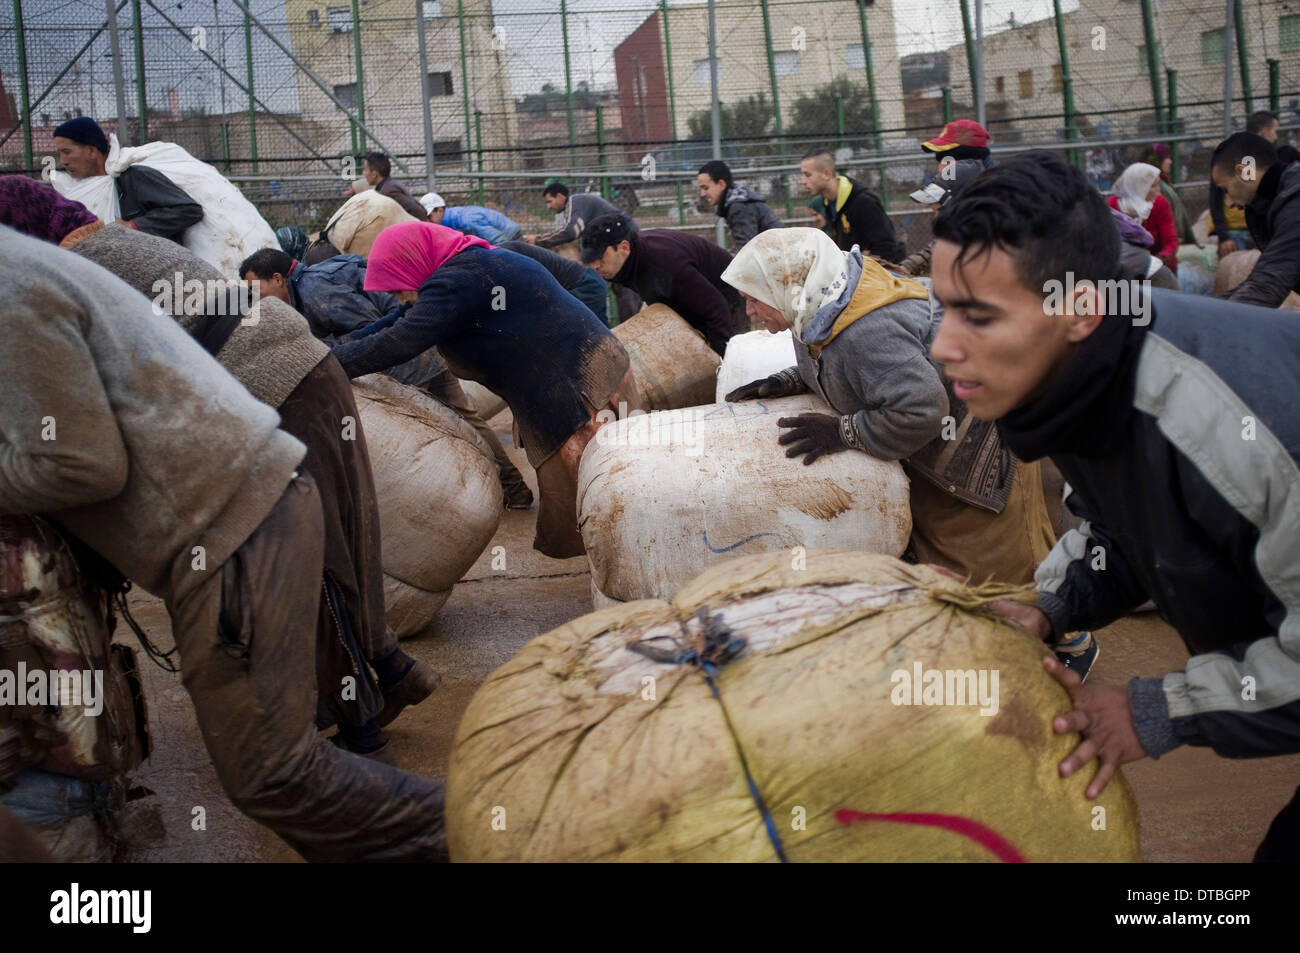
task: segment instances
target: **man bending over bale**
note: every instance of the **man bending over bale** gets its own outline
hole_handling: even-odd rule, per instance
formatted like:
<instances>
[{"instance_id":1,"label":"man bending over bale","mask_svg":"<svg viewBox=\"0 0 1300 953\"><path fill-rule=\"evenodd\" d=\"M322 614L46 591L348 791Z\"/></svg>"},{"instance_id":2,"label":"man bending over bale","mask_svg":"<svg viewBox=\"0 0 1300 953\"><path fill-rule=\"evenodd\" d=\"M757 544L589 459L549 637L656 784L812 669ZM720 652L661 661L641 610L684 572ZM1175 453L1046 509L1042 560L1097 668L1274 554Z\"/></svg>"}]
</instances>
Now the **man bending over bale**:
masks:
<instances>
[{"instance_id":1,"label":"man bending over bale","mask_svg":"<svg viewBox=\"0 0 1300 953\"><path fill-rule=\"evenodd\" d=\"M1120 765L1185 745L1209 746L1225 757L1255 757L1300 752L1300 421L1293 406L1300 387L1300 328L1293 314L1173 292L1138 288L1137 298L1100 293L1114 277L1120 242L1106 204L1086 177L1055 153L1033 152L1017 156L977 179L940 213L934 225L933 288L947 309L930 348L974 416L996 422L1006 444L1023 460L1050 456L1073 488L1069 508L1087 522L1062 538L1036 573L1038 604L1005 611L1045 641L1073 629L1106 626L1150 599L1179 633L1192 657L1183 671L1131 680L1127 686L1081 685L1051 657L1043 665L1070 693L1073 709L1052 721L1056 733L1082 733L1084 740L1059 766L1064 777L1100 761L1086 796L1097 798ZM1254 859L1300 861L1300 791L1274 821Z\"/></svg>"},{"instance_id":2,"label":"man bending over bale","mask_svg":"<svg viewBox=\"0 0 1300 953\"><path fill-rule=\"evenodd\" d=\"M626 351L609 330L538 263L440 225L415 221L392 226L380 234L368 260L364 289L391 293L410 308L349 334L335 345L334 354L353 377L402 363L435 346L459 369L507 401L529 462L535 467L541 496L534 548L557 559L584 554L576 513L577 471L582 452L598 427L597 415L601 409L640 409L640 398Z\"/></svg>"},{"instance_id":3,"label":"man bending over bale","mask_svg":"<svg viewBox=\"0 0 1300 953\"><path fill-rule=\"evenodd\" d=\"M240 265L240 275L250 283L257 282L261 295L276 297L305 316L314 335L328 342L390 315L397 316L404 308L391 294L363 290L367 260L357 255L339 255L313 265L305 264L274 248L256 252ZM406 385L421 388L470 424L486 442L496 462L506 507L513 509L529 509L534 496L502 446L494 431L486 424L437 350L431 348L417 357L384 372Z\"/></svg>"},{"instance_id":4,"label":"man bending over bale","mask_svg":"<svg viewBox=\"0 0 1300 953\"><path fill-rule=\"evenodd\" d=\"M853 450L884 460L902 460L911 477L912 551L916 557L972 577L974 581L1028 582L1054 542L1038 465L1021 463L1000 443L995 427L971 418L964 404L945 389L941 373L926 353L936 327L927 290L919 283L897 277L857 251L845 253L823 232L808 227L763 231L742 249L722 277L747 299L748 312L773 332L793 330L797 365L725 395L731 401L813 392L829 404L838 416L810 413L777 421L790 430L779 438L789 457L803 456L806 465L825 455ZM1087 637L1059 646L1065 660L1085 674L1097 652Z\"/></svg>"},{"instance_id":5,"label":"man bending over bale","mask_svg":"<svg viewBox=\"0 0 1300 953\"><path fill-rule=\"evenodd\" d=\"M302 465L306 447L282 430L276 410L257 400L169 316L156 314L148 299L105 270L66 251L0 226L0 289L5 337L24 346L0 348L0 514L46 514L129 579L165 600L187 690L222 786L237 808L269 827L309 861L430 860L445 857L442 784L339 749L317 733L314 655L326 539L317 484Z\"/></svg>"},{"instance_id":6,"label":"man bending over bale","mask_svg":"<svg viewBox=\"0 0 1300 953\"><path fill-rule=\"evenodd\" d=\"M439 683L431 668L400 650L395 633L385 624L379 519L370 460L348 377L299 316L276 300L262 299L246 324L228 299L205 294L191 302L187 282L220 289L229 285L215 268L175 243L99 221L81 204L60 196L52 187L20 176L0 177L0 221L36 238L62 246L112 272L154 300L155 311L170 314L258 399L279 411L282 428L307 446L306 465L319 489L326 543L316 650L317 682L320 688L318 727L340 726L334 742L357 753L390 760L383 727L406 706L425 699ZM341 421L348 416L357 422L356 440L341 440ZM222 306L208 315L209 303Z\"/></svg>"}]
</instances>

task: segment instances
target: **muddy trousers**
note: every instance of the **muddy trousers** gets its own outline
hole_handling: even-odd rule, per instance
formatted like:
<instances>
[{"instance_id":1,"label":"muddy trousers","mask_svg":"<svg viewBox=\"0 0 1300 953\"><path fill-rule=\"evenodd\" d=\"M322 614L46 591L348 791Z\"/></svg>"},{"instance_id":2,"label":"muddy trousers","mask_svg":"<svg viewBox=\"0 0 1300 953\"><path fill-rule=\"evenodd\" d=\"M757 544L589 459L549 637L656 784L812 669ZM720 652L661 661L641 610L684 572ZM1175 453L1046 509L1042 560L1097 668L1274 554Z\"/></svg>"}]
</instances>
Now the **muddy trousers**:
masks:
<instances>
[{"instance_id":1,"label":"muddy trousers","mask_svg":"<svg viewBox=\"0 0 1300 953\"><path fill-rule=\"evenodd\" d=\"M192 699L202 735L224 790L238 809L275 832L308 861L415 861L445 859L442 784L342 750L317 734L316 723L315 643L321 595L323 532L320 500L313 480L304 473L292 481L262 524L222 565L193 578L188 550L177 563L168 607L181 660L183 682Z\"/></svg>"},{"instance_id":2,"label":"muddy trousers","mask_svg":"<svg viewBox=\"0 0 1300 953\"><path fill-rule=\"evenodd\" d=\"M390 656L399 647L396 635L385 623L385 613L379 512L370 459L350 380L335 358L327 355L294 389L279 408L282 429L302 441L308 449L301 467L313 477L321 501L324 533L324 576L318 620L317 681L320 691L318 725L323 728L333 724L362 725L379 713L384 702L367 665Z\"/></svg>"}]
</instances>

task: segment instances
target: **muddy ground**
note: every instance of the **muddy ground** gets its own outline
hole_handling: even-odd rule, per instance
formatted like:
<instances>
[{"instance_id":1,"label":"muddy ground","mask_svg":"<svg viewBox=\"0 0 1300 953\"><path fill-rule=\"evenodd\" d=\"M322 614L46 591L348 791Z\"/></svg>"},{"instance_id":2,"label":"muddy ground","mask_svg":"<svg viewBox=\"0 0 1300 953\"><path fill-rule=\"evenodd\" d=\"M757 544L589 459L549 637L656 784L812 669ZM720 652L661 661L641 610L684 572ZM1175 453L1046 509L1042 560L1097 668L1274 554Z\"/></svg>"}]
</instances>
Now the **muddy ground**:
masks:
<instances>
[{"instance_id":1,"label":"muddy ground","mask_svg":"<svg viewBox=\"0 0 1300 953\"><path fill-rule=\"evenodd\" d=\"M429 662L443 677L442 687L427 701L405 713L388 728L399 766L422 775L444 778L457 721L480 682L530 639L592 609L586 559L551 560L531 550L536 506L528 512L506 512L492 544L458 585L428 631L402 643L407 652ZM1300 756L1247 760L1222 759L1207 749L1182 748L1156 762L1144 760L1124 769L1140 805L1144 861L1248 861L1275 813L1291 798L1300 780ZM166 674L142 656L155 754L135 773L135 780L156 792L140 804L155 803L165 831L139 837L148 844L125 852L121 859L137 862L192 861L296 861L300 858L277 837L235 810L222 792L202 742L190 701L177 675ZM1156 676L1182 668L1187 654L1176 634L1153 613L1128 617L1097 633L1103 651L1091 677L1120 684L1133 676ZM161 603L146 596L133 599L135 617L158 644L171 646L168 619ZM499 545L506 549L506 571L493 571L491 549ZM194 807L204 808L206 830L193 830ZM524 473L533 476L518 451L511 449ZM500 429L504 443L510 447L508 423ZM493 425L509 420L505 413Z\"/></svg>"}]
</instances>

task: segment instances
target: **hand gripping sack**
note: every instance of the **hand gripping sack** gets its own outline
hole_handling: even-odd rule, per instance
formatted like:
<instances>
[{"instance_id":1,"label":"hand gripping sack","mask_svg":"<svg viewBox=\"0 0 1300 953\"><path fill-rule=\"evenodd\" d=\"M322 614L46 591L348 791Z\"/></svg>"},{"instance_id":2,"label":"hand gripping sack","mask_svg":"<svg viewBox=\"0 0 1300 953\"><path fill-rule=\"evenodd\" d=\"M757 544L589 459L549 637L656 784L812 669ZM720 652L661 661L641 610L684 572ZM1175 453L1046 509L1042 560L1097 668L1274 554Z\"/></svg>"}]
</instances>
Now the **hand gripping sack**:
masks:
<instances>
[{"instance_id":1,"label":"hand gripping sack","mask_svg":"<svg viewBox=\"0 0 1300 953\"><path fill-rule=\"evenodd\" d=\"M665 304L646 305L641 311L613 328L613 333L628 352L630 363L648 410L676 409L706 404L713 399L717 370L721 361L700 333Z\"/></svg>"},{"instance_id":2,"label":"hand gripping sack","mask_svg":"<svg viewBox=\"0 0 1300 953\"><path fill-rule=\"evenodd\" d=\"M870 553L809 552L805 569L792 569L784 553L747 557L710 569L668 602L647 600L589 614L534 639L479 687L459 724L450 763L446 812L451 858L462 861L1138 861L1138 809L1119 772L1095 802L1083 796L1096 764L1062 780L1057 766L1081 739L1054 734L1049 720L1069 708L1067 693L1041 668L1042 645L988 613L985 606L1014 586L968 587L928 569Z\"/></svg>"},{"instance_id":3,"label":"hand gripping sack","mask_svg":"<svg viewBox=\"0 0 1300 953\"><path fill-rule=\"evenodd\" d=\"M774 334L762 329L734 336L727 342L725 355L718 370L714 399L716 403L724 403L726 394L740 387L796 365L793 338L789 330Z\"/></svg>"},{"instance_id":4,"label":"hand gripping sack","mask_svg":"<svg viewBox=\"0 0 1300 953\"><path fill-rule=\"evenodd\" d=\"M453 412L424 392L377 374L354 379L353 388L372 465L379 508L383 555L386 620L401 638L421 632L449 597L453 586L475 562L495 533L502 513L502 496L496 464L481 437Z\"/></svg>"},{"instance_id":5,"label":"hand gripping sack","mask_svg":"<svg viewBox=\"0 0 1300 953\"><path fill-rule=\"evenodd\" d=\"M809 466L788 457L779 442L778 418L809 412L832 413L829 407L813 395L800 396L714 405L631 416L600 428L586 450L580 465L578 485L579 523L589 560L595 605L646 598L671 598L679 588L707 568L738 556L767 551L782 551L789 562L805 549L852 549L900 556L911 534L909 482L900 464L853 450L826 456Z\"/></svg>"}]
</instances>

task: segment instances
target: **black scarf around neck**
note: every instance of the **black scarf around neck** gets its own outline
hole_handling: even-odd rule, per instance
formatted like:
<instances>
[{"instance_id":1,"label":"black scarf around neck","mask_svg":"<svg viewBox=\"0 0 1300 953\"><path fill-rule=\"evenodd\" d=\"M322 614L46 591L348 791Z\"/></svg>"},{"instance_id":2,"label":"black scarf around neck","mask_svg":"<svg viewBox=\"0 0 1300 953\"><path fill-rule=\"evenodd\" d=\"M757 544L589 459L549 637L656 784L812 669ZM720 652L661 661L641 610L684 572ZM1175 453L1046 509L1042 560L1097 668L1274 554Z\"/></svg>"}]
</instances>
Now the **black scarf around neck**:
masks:
<instances>
[{"instance_id":1,"label":"black scarf around neck","mask_svg":"<svg viewBox=\"0 0 1300 953\"><path fill-rule=\"evenodd\" d=\"M1130 317L1107 315L1066 365L1061 375L1040 398L1001 417L996 424L1002 439L1017 457L1027 462L1058 453L1099 456L1118 450L1124 440L1131 415L1136 367L1147 326L1136 326Z\"/></svg>"}]
</instances>

